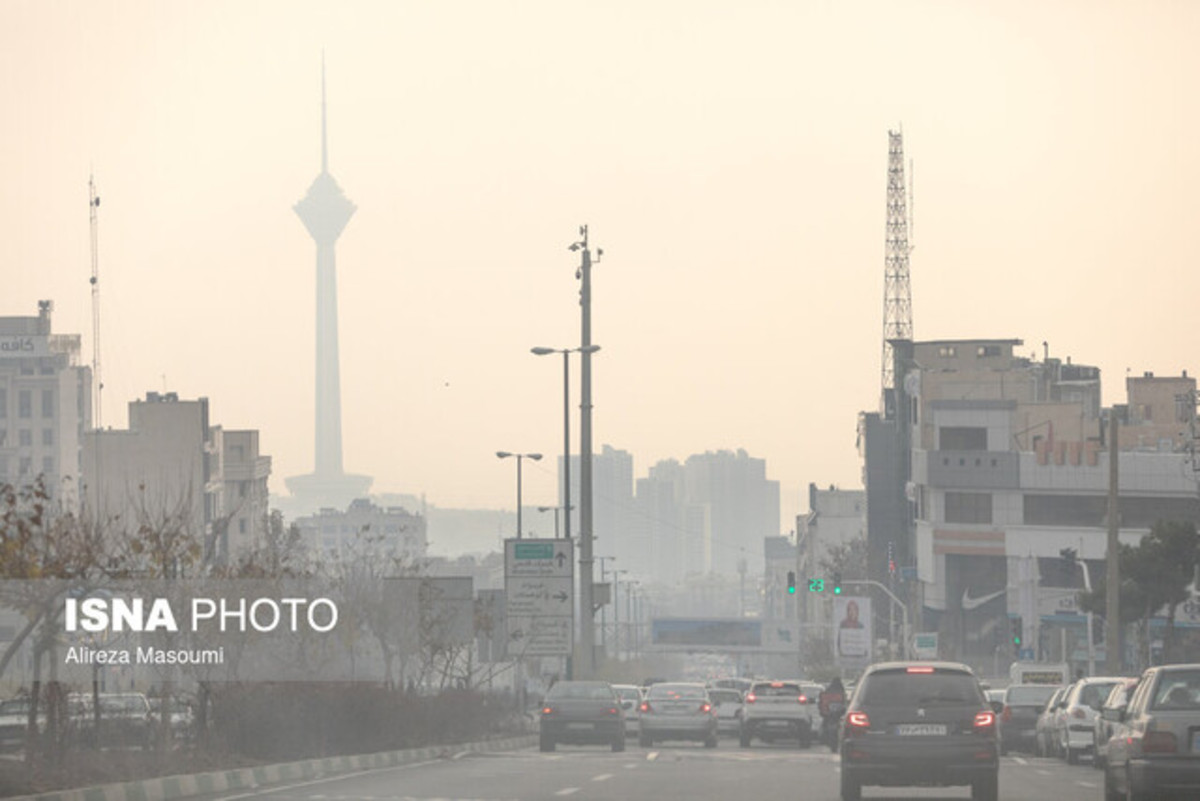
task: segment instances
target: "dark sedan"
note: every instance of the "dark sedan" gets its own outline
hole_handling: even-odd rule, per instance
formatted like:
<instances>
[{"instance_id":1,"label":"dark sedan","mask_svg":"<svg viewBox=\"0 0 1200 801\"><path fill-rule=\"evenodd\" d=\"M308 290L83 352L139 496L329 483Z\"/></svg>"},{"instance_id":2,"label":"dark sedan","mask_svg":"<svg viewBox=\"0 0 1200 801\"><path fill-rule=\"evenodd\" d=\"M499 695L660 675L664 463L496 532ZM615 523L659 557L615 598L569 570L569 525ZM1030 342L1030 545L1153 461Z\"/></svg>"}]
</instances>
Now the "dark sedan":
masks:
<instances>
[{"instance_id":1,"label":"dark sedan","mask_svg":"<svg viewBox=\"0 0 1200 801\"><path fill-rule=\"evenodd\" d=\"M1036 751L1036 729L1038 717L1053 694L1059 689L1057 685L1035 684L1014 684L1003 691L1003 707L1000 718L1000 731L1001 753L1005 754L1010 750L1024 750L1032 753Z\"/></svg>"},{"instance_id":2,"label":"dark sedan","mask_svg":"<svg viewBox=\"0 0 1200 801\"><path fill-rule=\"evenodd\" d=\"M620 699L611 685L605 682L589 681L558 681L546 694L540 716L540 747L543 752L554 751L557 744L609 744L614 752L625 751L625 722Z\"/></svg>"}]
</instances>

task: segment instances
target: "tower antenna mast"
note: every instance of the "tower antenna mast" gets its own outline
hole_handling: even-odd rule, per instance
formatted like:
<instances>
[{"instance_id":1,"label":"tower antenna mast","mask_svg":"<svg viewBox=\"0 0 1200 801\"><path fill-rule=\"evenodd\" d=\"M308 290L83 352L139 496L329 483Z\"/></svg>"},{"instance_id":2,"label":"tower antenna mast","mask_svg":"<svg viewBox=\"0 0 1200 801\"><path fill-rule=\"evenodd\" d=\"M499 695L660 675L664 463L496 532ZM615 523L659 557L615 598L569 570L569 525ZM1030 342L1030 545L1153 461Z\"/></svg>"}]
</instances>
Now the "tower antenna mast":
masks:
<instances>
[{"instance_id":1,"label":"tower antenna mast","mask_svg":"<svg viewBox=\"0 0 1200 801\"><path fill-rule=\"evenodd\" d=\"M887 214L885 260L885 283L882 370L882 401L885 414L889 405L886 397L895 390L894 356L891 342L895 340L912 340L913 328L909 259L911 248L909 244L910 227L908 217L902 131L889 131L889 156L887 186Z\"/></svg>"},{"instance_id":2,"label":"tower antenna mast","mask_svg":"<svg viewBox=\"0 0 1200 801\"><path fill-rule=\"evenodd\" d=\"M101 376L99 270L98 253L98 209L100 199L96 192L93 175L89 175L89 207L90 237L92 322L93 326L92 339L93 350L92 367L93 401L93 414L94 428L98 429L102 428L102 407L101 402L103 385Z\"/></svg>"}]
</instances>

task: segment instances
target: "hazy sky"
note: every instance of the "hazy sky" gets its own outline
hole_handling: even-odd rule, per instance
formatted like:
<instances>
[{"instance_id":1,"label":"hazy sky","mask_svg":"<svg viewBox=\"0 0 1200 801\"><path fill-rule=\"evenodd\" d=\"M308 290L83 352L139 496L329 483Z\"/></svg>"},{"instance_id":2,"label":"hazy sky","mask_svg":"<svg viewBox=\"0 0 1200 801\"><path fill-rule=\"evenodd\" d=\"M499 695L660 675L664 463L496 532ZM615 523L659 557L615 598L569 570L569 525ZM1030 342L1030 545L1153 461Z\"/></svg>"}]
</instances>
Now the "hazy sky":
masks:
<instances>
[{"instance_id":1,"label":"hazy sky","mask_svg":"<svg viewBox=\"0 0 1200 801\"><path fill-rule=\"evenodd\" d=\"M807 505L806 484L861 486L855 416L879 402L888 128L902 127L915 170L913 301L916 338L1023 338L1024 348L1102 367L1106 403L1123 399L1125 371L1200 372L1196 346L1200 225L1200 2L697 2L20 2L0 1L0 267L5 282L0 314L35 315L38 298L55 300L55 331L84 333L84 360L91 360L87 180L92 171L99 190L104 424L126 427L126 403L152 389L210 398L215 423L258 430L275 466L270 488L313 467L314 246L292 209L319 170L321 50L327 61L330 170L359 209L338 243L345 468L375 476L375 491L423 493L437 506L513 508L515 466L494 451L562 451L562 357L532 357L529 347L579 345L577 257L566 250L583 222L606 255L594 271L594 441L632 452L638 477L658 460L739 447L767 461L768 476L781 482L784 531ZM552 504L557 496L553 460L525 464L525 503Z\"/></svg>"}]
</instances>

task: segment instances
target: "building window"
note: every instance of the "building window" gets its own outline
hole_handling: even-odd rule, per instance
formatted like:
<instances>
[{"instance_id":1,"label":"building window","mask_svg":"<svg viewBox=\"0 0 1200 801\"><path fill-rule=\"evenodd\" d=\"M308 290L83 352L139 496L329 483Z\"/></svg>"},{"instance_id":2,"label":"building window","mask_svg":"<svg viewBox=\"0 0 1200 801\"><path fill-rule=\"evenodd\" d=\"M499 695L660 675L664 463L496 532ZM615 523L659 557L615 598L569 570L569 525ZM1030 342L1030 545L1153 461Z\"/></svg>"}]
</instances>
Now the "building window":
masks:
<instances>
[{"instance_id":1,"label":"building window","mask_svg":"<svg viewBox=\"0 0 1200 801\"><path fill-rule=\"evenodd\" d=\"M986 357L993 357L1001 355L1001 347L997 345L988 345L984 346L979 346L977 350L977 357L983 358Z\"/></svg>"},{"instance_id":2,"label":"building window","mask_svg":"<svg viewBox=\"0 0 1200 801\"><path fill-rule=\"evenodd\" d=\"M54 473L54 469L55 462L54 457L50 456L43 457L42 468L43 473L49 475Z\"/></svg>"},{"instance_id":3,"label":"building window","mask_svg":"<svg viewBox=\"0 0 1200 801\"><path fill-rule=\"evenodd\" d=\"M54 442L54 429L47 428L42 430L42 446L53 446Z\"/></svg>"},{"instance_id":4,"label":"building window","mask_svg":"<svg viewBox=\"0 0 1200 801\"><path fill-rule=\"evenodd\" d=\"M51 418L55 417L55 395L53 389L43 389L41 395L42 418Z\"/></svg>"},{"instance_id":5,"label":"building window","mask_svg":"<svg viewBox=\"0 0 1200 801\"><path fill-rule=\"evenodd\" d=\"M956 356L956 347L952 346L944 346L939 348L939 356L948 358Z\"/></svg>"},{"instance_id":6,"label":"building window","mask_svg":"<svg viewBox=\"0 0 1200 801\"><path fill-rule=\"evenodd\" d=\"M968 451L987 450L987 429L982 427L947 427L939 427L939 449L949 451Z\"/></svg>"},{"instance_id":7,"label":"building window","mask_svg":"<svg viewBox=\"0 0 1200 801\"><path fill-rule=\"evenodd\" d=\"M28 429L21 429L19 432L19 446L24 447L32 447L32 431Z\"/></svg>"},{"instance_id":8,"label":"building window","mask_svg":"<svg viewBox=\"0 0 1200 801\"><path fill-rule=\"evenodd\" d=\"M30 474L32 470L32 457L20 457L19 468L19 476L26 476Z\"/></svg>"},{"instance_id":9,"label":"building window","mask_svg":"<svg viewBox=\"0 0 1200 801\"><path fill-rule=\"evenodd\" d=\"M247 533L247 522L245 518L238 519L238 526L239 534L243 535Z\"/></svg>"},{"instance_id":10,"label":"building window","mask_svg":"<svg viewBox=\"0 0 1200 801\"><path fill-rule=\"evenodd\" d=\"M945 522L950 523L977 524L992 524L992 497L990 493L980 493L946 492L945 497Z\"/></svg>"},{"instance_id":11,"label":"building window","mask_svg":"<svg viewBox=\"0 0 1200 801\"><path fill-rule=\"evenodd\" d=\"M18 393L18 414L19 418L26 419L32 417L32 398L30 390L20 390Z\"/></svg>"}]
</instances>

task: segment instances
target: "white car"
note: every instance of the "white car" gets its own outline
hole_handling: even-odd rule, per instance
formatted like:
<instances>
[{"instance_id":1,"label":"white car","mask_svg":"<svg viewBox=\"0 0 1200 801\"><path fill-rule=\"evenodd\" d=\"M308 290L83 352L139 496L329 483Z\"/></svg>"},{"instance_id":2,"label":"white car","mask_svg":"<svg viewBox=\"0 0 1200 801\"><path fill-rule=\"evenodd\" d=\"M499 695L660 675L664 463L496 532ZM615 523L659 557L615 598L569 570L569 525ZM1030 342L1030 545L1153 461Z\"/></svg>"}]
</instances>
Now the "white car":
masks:
<instances>
[{"instance_id":1,"label":"white car","mask_svg":"<svg viewBox=\"0 0 1200 801\"><path fill-rule=\"evenodd\" d=\"M709 696L717 714L718 722L718 733L739 736L741 731L743 708L743 696L738 690L730 688L709 688Z\"/></svg>"},{"instance_id":2,"label":"white car","mask_svg":"<svg viewBox=\"0 0 1200 801\"><path fill-rule=\"evenodd\" d=\"M1055 718L1055 735L1058 754L1069 764L1076 764L1083 753L1093 755L1095 719L1103 703L1113 688L1123 681L1123 677L1090 677L1077 680L1066 693L1064 705Z\"/></svg>"},{"instance_id":3,"label":"white car","mask_svg":"<svg viewBox=\"0 0 1200 801\"><path fill-rule=\"evenodd\" d=\"M643 699L642 689L638 685L624 684L611 685L620 698L621 707L624 712L626 737L637 735L639 727L640 705Z\"/></svg>"}]
</instances>

